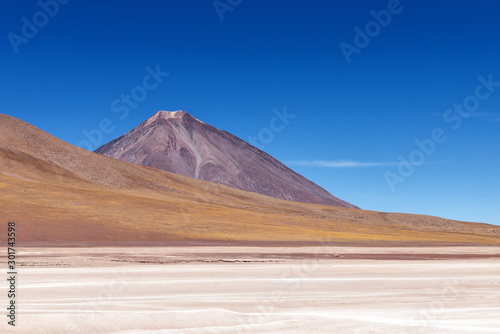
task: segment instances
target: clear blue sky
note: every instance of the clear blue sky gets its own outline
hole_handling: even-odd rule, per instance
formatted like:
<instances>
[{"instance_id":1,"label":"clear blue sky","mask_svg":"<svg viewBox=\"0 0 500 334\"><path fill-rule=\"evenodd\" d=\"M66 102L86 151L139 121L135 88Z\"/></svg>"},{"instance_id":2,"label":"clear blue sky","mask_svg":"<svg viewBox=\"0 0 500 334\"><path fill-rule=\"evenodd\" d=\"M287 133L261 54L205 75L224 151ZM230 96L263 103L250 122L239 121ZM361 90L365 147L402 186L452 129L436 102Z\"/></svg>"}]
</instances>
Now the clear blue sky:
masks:
<instances>
[{"instance_id":1,"label":"clear blue sky","mask_svg":"<svg viewBox=\"0 0 500 334\"><path fill-rule=\"evenodd\" d=\"M3 3L0 18L2 41L0 112L22 119L75 146L87 139L81 131L98 128L101 119L110 119L112 131L103 134L102 144L120 135L159 110L185 110L204 122L228 131L245 140L260 134L264 150L337 196L368 210L429 214L453 219L500 224L499 169L500 87L478 88L480 76L500 83L500 0L454 1L407 0L395 1L280 1L220 0L217 13L212 0L146 1L70 1L48 9L54 16L43 14L37 1L18 0ZM447 137L420 163L415 140L430 139L435 129L441 129L440 139ZM158 84L148 77L146 90L143 84L148 65L154 71L158 64L160 71L170 73ZM285 105L288 114L297 115L283 127L281 121L273 121L275 108L282 112ZM413 154L413 173L398 173L400 157L407 159ZM448 109L466 100L473 113L452 111L443 116ZM140 100L127 105L119 99L132 92ZM358 36L355 27L371 36L369 42ZM119 107L128 109L129 115L120 120ZM388 171L393 183L392 190L386 179ZM377 24L371 12L381 13ZM37 33L30 26L35 20Z\"/></svg>"}]
</instances>

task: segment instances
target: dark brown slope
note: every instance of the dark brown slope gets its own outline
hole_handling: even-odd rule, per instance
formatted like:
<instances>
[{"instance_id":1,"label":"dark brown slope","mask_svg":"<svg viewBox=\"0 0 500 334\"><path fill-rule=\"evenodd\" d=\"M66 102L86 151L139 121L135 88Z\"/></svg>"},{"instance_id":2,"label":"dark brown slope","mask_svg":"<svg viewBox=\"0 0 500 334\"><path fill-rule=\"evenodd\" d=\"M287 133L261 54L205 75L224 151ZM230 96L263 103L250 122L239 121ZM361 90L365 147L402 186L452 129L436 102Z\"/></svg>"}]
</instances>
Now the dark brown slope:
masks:
<instances>
[{"instance_id":1,"label":"dark brown slope","mask_svg":"<svg viewBox=\"0 0 500 334\"><path fill-rule=\"evenodd\" d=\"M269 245L316 245L320 242L336 244L401 246L422 245L500 245L500 227L491 225L461 222L420 215L392 214L331 206L325 206L285 201L143 166L128 163L83 150L62 141L22 121L0 114L0 216L5 221L16 221L16 246L40 245L45 246L83 245L173 245L181 243ZM0 242L7 242L6 223L0 236Z\"/></svg>"},{"instance_id":2,"label":"dark brown slope","mask_svg":"<svg viewBox=\"0 0 500 334\"><path fill-rule=\"evenodd\" d=\"M231 134L208 125L196 119L184 111L169 112L160 110L150 118L118 138L98 148L95 152L100 154L131 163L138 164L190 177L220 184L281 199L299 202L356 208L356 206L336 198L319 186L293 171L271 156Z\"/></svg>"}]
</instances>

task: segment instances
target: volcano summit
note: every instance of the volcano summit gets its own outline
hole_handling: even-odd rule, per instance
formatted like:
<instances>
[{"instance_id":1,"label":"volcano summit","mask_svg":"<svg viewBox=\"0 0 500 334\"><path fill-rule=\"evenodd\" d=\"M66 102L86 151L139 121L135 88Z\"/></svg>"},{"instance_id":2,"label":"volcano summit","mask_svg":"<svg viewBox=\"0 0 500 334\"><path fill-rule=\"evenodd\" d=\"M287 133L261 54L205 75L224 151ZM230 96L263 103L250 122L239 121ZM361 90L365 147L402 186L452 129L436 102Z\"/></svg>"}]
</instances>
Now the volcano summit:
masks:
<instances>
[{"instance_id":1,"label":"volcano summit","mask_svg":"<svg viewBox=\"0 0 500 334\"><path fill-rule=\"evenodd\" d=\"M293 171L280 162L264 152L231 134L204 123L184 111L160 111L123 135L100 147L94 152L117 159L219 184L276 198L298 202L356 208L355 206L335 197L319 186Z\"/></svg>"}]
</instances>

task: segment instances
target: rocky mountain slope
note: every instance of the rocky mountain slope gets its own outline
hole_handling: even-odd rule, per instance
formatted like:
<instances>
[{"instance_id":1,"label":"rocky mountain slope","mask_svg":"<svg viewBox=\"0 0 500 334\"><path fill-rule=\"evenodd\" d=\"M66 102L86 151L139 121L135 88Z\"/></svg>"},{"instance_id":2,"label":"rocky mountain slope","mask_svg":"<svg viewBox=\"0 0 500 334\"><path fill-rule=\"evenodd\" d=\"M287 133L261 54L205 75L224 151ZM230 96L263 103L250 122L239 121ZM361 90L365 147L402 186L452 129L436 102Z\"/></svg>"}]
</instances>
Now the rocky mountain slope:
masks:
<instances>
[{"instance_id":1,"label":"rocky mountain slope","mask_svg":"<svg viewBox=\"0 0 500 334\"><path fill-rule=\"evenodd\" d=\"M220 130L202 122L183 111L160 111L123 135L97 149L95 152L100 154L131 163L138 164L198 179L213 182L242 190L258 193L276 198L299 202L355 208L355 206L333 196L325 190L287 167L264 152L231 134Z\"/></svg>"}]
</instances>

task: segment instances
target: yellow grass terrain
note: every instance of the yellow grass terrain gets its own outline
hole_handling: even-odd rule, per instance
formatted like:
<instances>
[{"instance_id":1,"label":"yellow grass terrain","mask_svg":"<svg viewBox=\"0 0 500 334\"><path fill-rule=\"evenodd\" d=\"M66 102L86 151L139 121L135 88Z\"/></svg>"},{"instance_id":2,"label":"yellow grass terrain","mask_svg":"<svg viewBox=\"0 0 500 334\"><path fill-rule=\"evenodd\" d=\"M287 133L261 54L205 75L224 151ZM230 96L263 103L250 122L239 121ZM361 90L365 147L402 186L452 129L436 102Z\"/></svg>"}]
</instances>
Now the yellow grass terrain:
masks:
<instances>
[{"instance_id":1,"label":"yellow grass terrain","mask_svg":"<svg viewBox=\"0 0 500 334\"><path fill-rule=\"evenodd\" d=\"M429 216L377 212L354 209L289 202L231 188L109 158L77 148L17 119L0 114L0 214L4 222L17 221L17 240L20 245L52 246L102 244L162 245L191 241L211 243L241 244L292 245L325 241L342 244L379 245L500 245L500 226L455 221ZM3 231L0 240L5 240L7 234Z\"/></svg>"}]
</instances>

